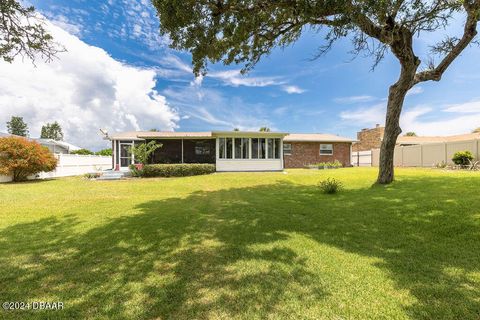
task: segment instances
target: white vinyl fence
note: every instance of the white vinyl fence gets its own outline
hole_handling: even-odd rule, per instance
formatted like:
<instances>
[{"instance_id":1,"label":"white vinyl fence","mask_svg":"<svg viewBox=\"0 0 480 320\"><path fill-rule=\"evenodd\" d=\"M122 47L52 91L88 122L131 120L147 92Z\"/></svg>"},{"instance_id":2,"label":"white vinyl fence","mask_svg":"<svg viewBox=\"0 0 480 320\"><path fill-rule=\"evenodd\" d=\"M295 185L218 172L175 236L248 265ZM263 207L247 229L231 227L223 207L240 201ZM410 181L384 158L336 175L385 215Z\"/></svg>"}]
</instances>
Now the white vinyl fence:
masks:
<instances>
[{"instance_id":1,"label":"white vinyl fence","mask_svg":"<svg viewBox=\"0 0 480 320\"><path fill-rule=\"evenodd\" d=\"M441 163L453 164L452 158L455 153L459 151L470 151L476 159L480 159L480 139L473 140L452 142L437 143L411 146L398 146L395 148L394 159L394 166L413 167L431 167ZM372 149L372 166L378 166L380 150L378 149Z\"/></svg>"},{"instance_id":2,"label":"white vinyl fence","mask_svg":"<svg viewBox=\"0 0 480 320\"><path fill-rule=\"evenodd\" d=\"M351 162L353 166L371 166L372 164L372 151L354 151L356 152L352 152L352 157Z\"/></svg>"},{"instance_id":3,"label":"white vinyl fence","mask_svg":"<svg viewBox=\"0 0 480 320\"><path fill-rule=\"evenodd\" d=\"M49 172L43 172L39 174L39 178L49 178L71 176L79 175L113 168L112 167L112 157L108 156L86 155L62 154L55 154L55 156L58 160L56 170ZM0 182L6 182L11 181L11 177L4 176L0 176Z\"/></svg>"}]
</instances>

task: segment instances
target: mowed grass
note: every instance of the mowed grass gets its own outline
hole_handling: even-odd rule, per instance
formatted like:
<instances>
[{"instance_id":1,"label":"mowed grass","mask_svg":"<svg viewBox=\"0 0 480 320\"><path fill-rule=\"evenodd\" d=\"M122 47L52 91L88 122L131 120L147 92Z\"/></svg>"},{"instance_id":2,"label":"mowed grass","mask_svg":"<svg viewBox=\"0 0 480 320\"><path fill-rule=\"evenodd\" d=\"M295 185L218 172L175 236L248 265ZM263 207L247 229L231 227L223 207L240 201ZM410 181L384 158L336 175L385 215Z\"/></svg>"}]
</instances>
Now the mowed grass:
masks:
<instances>
[{"instance_id":1,"label":"mowed grass","mask_svg":"<svg viewBox=\"0 0 480 320\"><path fill-rule=\"evenodd\" d=\"M480 174L426 169L397 169L397 180L389 186L372 186L377 172L374 168L346 168L337 170L290 170L286 173L224 173L198 177L117 181L89 181L78 178L0 185L0 301L62 301L66 305L63 311L0 311L0 318L79 319L480 319ZM346 188L338 195L323 195L316 184L327 177L333 177L343 182Z\"/></svg>"}]
</instances>

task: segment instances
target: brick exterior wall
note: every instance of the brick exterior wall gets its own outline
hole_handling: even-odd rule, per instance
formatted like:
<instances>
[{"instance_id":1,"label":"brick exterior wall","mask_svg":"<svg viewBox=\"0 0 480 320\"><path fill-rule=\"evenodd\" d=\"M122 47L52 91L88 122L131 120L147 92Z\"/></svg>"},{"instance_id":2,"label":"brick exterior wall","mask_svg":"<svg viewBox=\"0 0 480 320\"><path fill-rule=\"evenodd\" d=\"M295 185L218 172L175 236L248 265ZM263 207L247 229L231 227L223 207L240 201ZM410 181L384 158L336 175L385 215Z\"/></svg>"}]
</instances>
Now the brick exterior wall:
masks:
<instances>
[{"instance_id":1,"label":"brick exterior wall","mask_svg":"<svg viewBox=\"0 0 480 320\"><path fill-rule=\"evenodd\" d=\"M351 143L333 143L333 155L320 155L319 152L321 143L329 143L327 142L284 142L284 144L291 144L292 148L292 155L284 155L284 168L302 168L308 165L323 162L332 162L336 160L340 161L345 166L351 166L351 160L350 149Z\"/></svg>"},{"instance_id":2,"label":"brick exterior wall","mask_svg":"<svg viewBox=\"0 0 480 320\"><path fill-rule=\"evenodd\" d=\"M380 148L382 138L383 138L385 128L377 125L377 127L370 129L364 129L357 133L357 139L359 142L353 144L352 149L354 151L368 151L372 149Z\"/></svg>"}]
</instances>

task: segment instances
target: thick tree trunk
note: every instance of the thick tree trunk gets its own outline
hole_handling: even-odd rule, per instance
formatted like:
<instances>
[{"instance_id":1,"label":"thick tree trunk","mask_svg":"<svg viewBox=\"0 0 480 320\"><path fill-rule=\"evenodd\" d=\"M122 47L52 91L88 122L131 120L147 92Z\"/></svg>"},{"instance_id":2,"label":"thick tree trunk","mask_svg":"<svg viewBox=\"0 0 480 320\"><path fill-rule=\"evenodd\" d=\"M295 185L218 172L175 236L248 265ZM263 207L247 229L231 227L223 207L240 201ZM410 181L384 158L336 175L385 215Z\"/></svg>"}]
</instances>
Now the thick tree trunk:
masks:
<instances>
[{"instance_id":1,"label":"thick tree trunk","mask_svg":"<svg viewBox=\"0 0 480 320\"><path fill-rule=\"evenodd\" d=\"M416 71L420 62L409 47L405 46L399 48L396 54L401 63L401 73L397 82L390 87L388 99L384 137L381 145L379 165L379 171L377 183L382 184L390 184L394 179L394 151L398 135L402 132L399 122L402 109L405 97L408 91L413 85Z\"/></svg>"}]
</instances>

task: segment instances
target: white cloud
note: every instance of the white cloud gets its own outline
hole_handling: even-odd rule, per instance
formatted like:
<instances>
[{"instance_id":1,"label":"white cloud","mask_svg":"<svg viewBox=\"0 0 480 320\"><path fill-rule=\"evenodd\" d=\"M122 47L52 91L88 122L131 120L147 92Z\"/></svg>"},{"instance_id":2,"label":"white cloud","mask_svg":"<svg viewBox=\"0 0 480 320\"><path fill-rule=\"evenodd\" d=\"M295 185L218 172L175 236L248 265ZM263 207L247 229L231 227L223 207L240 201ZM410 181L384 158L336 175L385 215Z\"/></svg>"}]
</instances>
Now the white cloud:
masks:
<instances>
[{"instance_id":1,"label":"white cloud","mask_svg":"<svg viewBox=\"0 0 480 320\"><path fill-rule=\"evenodd\" d=\"M428 105L421 105L410 108L404 108L400 121L400 126L403 132L413 131L420 135L450 135L468 133L479 126L480 120L480 101L454 105L442 110L436 109ZM355 127L363 126L370 127L377 123L384 125L386 110L386 104L381 103L368 107L355 109L350 111L343 111L340 115L341 119ZM458 113L457 115L452 115L452 111Z\"/></svg>"},{"instance_id":2,"label":"white cloud","mask_svg":"<svg viewBox=\"0 0 480 320\"><path fill-rule=\"evenodd\" d=\"M75 22L71 21L65 16L60 14L54 17L53 20L51 18L50 21L52 23L71 34L78 36L81 36L82 30L82 29L81 25Z\"/></svg>"},{"instance_id":3,"label":"white cloud","mask_svg":"<svg viewBox=\"0 0 480 320\"><path fill-rule=\"evenodd\" d=\"M443 111L447 112L466 113L480 113L480 100L475 100L477 101L472 101L464 103L448 105ZM480 119L477 119L478 122L480 122Z\"/></svg>"},{"instance_id":4,"label":"white cloud","mask_svg":"<svg viewBox=\"0 0 480 320\"><path fill-rule=\"evenodd\" d=\"M340 97L334 99L334 102L342 104L346 104L359 103L369 102L375 100L376 98L372 96L366 95L362 95L358 96Z\"/></svg>"},{"instance_id":5,"label":"white cloud","mask_svg":"<svg viewBox=\"0 0 480 320\"><path fill-rule=\"evenodd\" d=\"M438 135L442 136L447 135L470 133L474 128L478 127L480 120L480 112L479 112L473 116L469 115L450 116L443 118L427 119L423 119L422 116L428 116L438 112L433 110L433 108L427 107L417 107L406 112L401 119L401 127L404 132L412 131L417 133L419 135L428 135L426 136Z\"/></svg>"},{"instance_id":6,"label":"white cloud","mask_svg":"<svg viewBox=\"0 0 480 320\"><path fill-rule=\"evenodd\" d=\"M13 115L23 116L30 128L31 136L38 136L42 125L47 122L58 121L64 130L65 138L68 142L89 148L104 147L105 143L98 134L99 128L107 128L110 132L117 131L157 128L164 130L173 130L179 118L177 112L168 105L165 98L154 89L156 72L127 65L113 59L104 50L87 44L60 28L49 24L50 30L56 40L64 45L68 51L58 55L59 59L48 64L38 61L36 69L30 62L17 59L12 65L1 61L0 90L0 127ZM4 126L0 130L5 130Z\"/></svg>"},{"instance_id":7,"label":"white cloud","mask_svg":"<svg viewBox=\"0 0 480 320\"><path fill-rule=\"evenodd\" d=\"M353 124L358 125L358 124L363 125L371 126L375 124L380 124L384 123L385 119L385 106L384 102L379 104L376 104L372 106L360 108L354 110L342 111L340 114L341 119L352 122Z\"/></svg>"},{"instance_id":8,"label":"white cloud","mask_svg":"<svg viewBox=\"0 0 480 320\"><path fill-rule=\"evenodd\" d=\"M156 12L154 7L149 0L108 0L95 6L91 6L84 9L79 9L72 5L61 5L57 4L49 6L50 9L41 12L52 21L56 21L62 16L68 16L68 24L72 25L81 26L82 33L103 34L108 37L117 41L134 40L141 46L141 50L155 50L166 47L170 41L168 37L159 35L159 20L156 16ZM74 31L60 19L58 25L74 34L78 34L70 31ZM94 19L95 23L90 23L91 19Z\"/></svg>"},{"instance_id":9,"label":"white cloud","mask_svg":"<svg viewBox=\"0 0 480 320\"><path fill-rule=\"evenodd\" d=\"M285 83L278 77L258 77L242 75L240 70L226 70L228 71L211 72L207 74L207 76L213 78L222 80L225 84L235 87L241 86L254 87L263 87L277 85L281 85Z\"/></svg>"},{"instance_id":10,"label":"white cloud","mask_svg":"<svg viewBox=\"0 0 480 320\"><path fill-rule=\"evenodd\" d=\"M275 131L275 127L271 120L271 114L265 106L258 104L250 104L246 103L240 98L229 95L224 95L218 90L211 88L206 88L195 86L168 88L161 92L175 105L182 109L182 117L186 114L190 127L194 126L205 127L206 123L210 129L231 130L236 127L242 130L257 130L263 126L267 126Z\"/></svg>"},{"instance_id":11,"label":"white cloud","mask_svg":"<svg viewBox=\"0 0 480 320\"><path fill-rule=\"evenodd\" d=\"M306 90L303 89L297 86L293 85L286 85L282 87L282 90L288 93L289 94L300 94L305 92Z\"/></svg>"}]
</instances>

